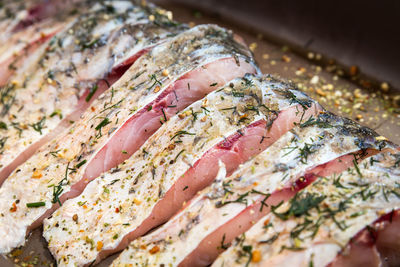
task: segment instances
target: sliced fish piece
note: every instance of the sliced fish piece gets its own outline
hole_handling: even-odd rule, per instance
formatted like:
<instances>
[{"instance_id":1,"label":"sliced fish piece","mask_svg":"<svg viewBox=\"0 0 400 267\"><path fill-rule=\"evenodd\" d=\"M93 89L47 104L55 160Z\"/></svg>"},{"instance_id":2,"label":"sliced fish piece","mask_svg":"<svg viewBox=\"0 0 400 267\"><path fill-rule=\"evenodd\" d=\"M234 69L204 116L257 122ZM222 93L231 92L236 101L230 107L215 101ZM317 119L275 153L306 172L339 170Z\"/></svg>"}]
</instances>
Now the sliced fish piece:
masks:
<instances>
[{"instance_id":1,"label":"sliced fish piece","mask_svg":"<svg viewBox=\"0 0 400 267\"><path fill-rule=\"evenodd\" d=\"M24 243L26 232L37 226L58 207L60 203L81 193L88 182L97 177L106 168L114 167L120 162L113 160L121 155L128 157L141 146L149 136L167 120L169 116L215 89L215 83L222 84L234 77L256 71L252 62L250 50L235 41L231 32L213 25L201 25L186 31L155 47L148 53L139 58L118 82L93 102L91 106L71 128L68 132L59 136L17 169L4 183L0 190L0 209L6 216L0 218L1 253ZM115 139L124 141L119 151L106 153L103 159L95 158L109 142L114 142ZM37 208L28 208L27 203L38 202L45 205ZM8 212L12 204L18 199L16 212ZM20 184L25 184L28 186L21 189ZM196 82L197 78L203 82ZM143 119L147 123L143 126Z\"/></svg>"},{"instance_id":2,"label":"sliced fish piece","mask_svg":"<svg viewBox=\"0 0 400 267\"><path fill-rule=\"evenodd\" d=\"M389 217L379 220L381 216L399 208L400 203L398 182L400 177L399 167L395 165L399 158L399 154L383 153L364 160L357 165L338 175L320 178L300 192L290 201L278 207L273 208L274 212L270 213L256 224L240 238L235 241L234 245L220 256L213 266L279 266L283 265L300 266L326 266L339 255L339 259L329 266L358 266L362 263L368 266L381 266L382 261L377 250L367 247L365 241L363 247L359 246L353 252L357 257L350 261L348 256L345 261L342 256L353 254L342 250L362 229L375 222L375 226L383 221L387 222ZM362 231L356 241L351 241L361 243L363 233ZM395 218L394 225L399 224ZM370 235L364 235L365 240ZM374 233L374 227L370 231ZM362 251L362 256L358 252Z\"/></svg>"},{"instance_id":3,"label":"sliced fish piece","mask_svg":"<svg viewBox=\"0 0 400 267\"><path fill-rule=\"evenodd\" d=\"M47 41L58 32L70 26L76 15L66 16L68 15L62 15L62 16L46 19L18 32L14 32L10 35L3 35L0 39L0 86L4 86L18 69L22 73L27 65L33 64L38 56L36 55L41 52L34 53Z\"/></svg>"},{"instance_id":4,"label":"sliced fish piece","mask_svg":"<svg viewBox=\"0 0 400 267\"><path fill-rule=\"evenodd\" d=\"M136 240L114 261L113 266L123 266L131 264L136 267L145 264L149 266L169 265L176 266L207 266L224 250L235 237L239 236L269 211L271 204L278 204L285 195L290 196L284 190L279 195L275 192L293 184L301 176L306 176L309 170L347 154L370 148L383 149L385 142L375 141L374 133L346 119L335 116L329 113L324 113L316 117L311 117L303 121L260 154L244 164L231 176L221 175L214 184L201 192L182 210L164 225L152 233Z\"/></svg>"},{"instance_id":5,"label":"sliced fish piece","mask_svg":"<svg viewBox=\"0 0 400 267\"><path fill-rule=\"evenodd\" d=\"M37 23L47 19L62 16L66 14L68 15L79 12L83 10L94 3L96 1L88 0L54 0L50 1L42 0L37 1L25 1L24 5L26 6L25 10L23 15L17 18L17 22L12 23L14 24L11 30L12 33L19 32Z\"/></svg>"},{"instance_id":6,"label":"sliced fish piece","mask_svg":"<svg viewBox=\"0 0 400 267\"><path fill-rule=\"evenodd\" d=\"M380 259L383 266L399 266L400 262L399 255L400 255L399 236L400 213L399 209L387 215L377 221L373 224L371 228L364 229L363 232L365 232L369 229L374 229L375 233L372 237L374 242L371 243L376 245L375 246L379 253Z\"/></svg>"},{"instance_id":7,"label":"sliced fish piece","mask_svg":"<svg viewBox=\"0 0 400 267\"><path fill-rule=\"evenodd\" d=\"M45 0L29 0L25 1L21 0L16 0L14 1L2 1L0 4L0 29L1 31L0 40L4 41L7 37L32 25L48 18L63 15L60 13L68 13L75 7L84 7L75 5L86 5L88 1L74 0L60 1L58 0L49 2ZM61 5L63 9L60 9ZM60 12L62 10L65 12Z\"/></svg>"},{"instance_id":8,"label":"sliced fish piece","mask_svg":"<svg viewBox=\"0 0 400 267\"><path fill-rule=\"evenodd\" d=\"M90 104L95 99L120 77L133 62L149 48L186 28L184 25L178 26L165 15L167 11L151 6L142 7L132 5L131 1L115 1L111 3L94 6L92 11L80 16L69 29L53 37L42 51L35 64L31 64L28 70L24 69L13 81L0 89L0 121L2 126L0 130L0 184L4 181L13 170L31 156L42 146L69 127L72 121L78 120L81 114ZM151 22L148 18L152 14L158 14L156 21Z\"/></svg>"},{"instance_id":9,"label":"sliced fish piece","mask_svg":"<svg viewBox=\"0 0 400 267\"><path fill-rule=\"evenodd\" d=\"M3 42L0 46L0 86L4 86L17 69L22 68L26 65L30 65L32 61L34 61L36 57L32 54L42 45L56 33L58 32L68 25L68 21L73 19L68 17L67 21L63 21L59 20L55 21L51 19L35 25L23 31L16 33L9 37L7 41Z\"/></svg>"},{"instance_id":10,"label":"sliced fish piece","mask_svg":"<svg viewBox=\"0 0 400 267\"><path fill-rule=\"evenodd\" d=\"M377 219L372 223L352 237L348 243L328 266L361 266L362 264L366 266L398 266L400 263L400 249L398 229L400 222L400 211L397 204L393 211L384 215L384 208L390 209L384 204L380 206L383 209L377 211ZM400 162L400 153L391 154L386 154L378 155L370 160L369 164L374 166L374 172L380 171L382 176L386 178L376 180L375 183L384 184L388 184L390 188L382 188L382 193L386 202L391 201L387 196L393 194L400 197L398 193L400 172L399 164ZM362 208L356 215L360 214L364 215L364 211ZM369 196L365 193L364 199ZM370 191L373 195L376 192ZM391 191L390 187L395 188ZM373 172L369 170L368 174ZM380 208L377 205L375 209ZM367 221L366 225L371 221Z\"/></svg>"},{"instance_id":11,"label":"sliced fish piece","mask_svg":"<svg viewBox=\"0 0 400 267\"><path fill-rule=\"evenodd\" d=\"M55 34L65 28L70 26L71 21L73 21L82 10L87 10L92 5L94 1L69 0L65 1L13 1L1 7L0 16L0 29L1 33L0 38L0 86L4 85L15 71L20 68L30 64L36 57L32 55L36 49L42 45Z\"/></svg>"},{"instance_id":12,"label":"sliced fish piece","mask_svg":"<svg viewBox=\"0 0 400 267\"><path fill-rule=\"evenodd\" d=\"M318 112L318 107L307 97L299 92L285 89L286 85L267 77L261 79L248 75L243 78L234 80L203 99L193 104L163 125L131 158L92 182L79 197L69 200L46 221L44 227L44 236L59 265L80 266L96 261L127 246L130 240L134 239L166 221L201 189L210 184L214 179L218 171L218 166L214 163L219 160L224 161L229 174L250 157L260 152L293 127L293 122L299 122L303 113L305 119ZM302 112L303 108L296 102L291 103L293 99L307 104L307 109ZM289 92L293 98L286 98ZM62 229L69 229L67 234Z\"/></svg>"},{"instance_id":13,"label":"sliced fish piece","mask_svg":"<svg viewBox=\"0 0 400 267\"><path fill-rule=\"evenodd\" d=\"M0 40L4 41L12 32L15 27L19 22L27 17L29 13L29 9L37 4L37 1L29 1L18 0L14 1L2 1L0 8L0 32L1 30Z\"/></svg>"}]
</instances>

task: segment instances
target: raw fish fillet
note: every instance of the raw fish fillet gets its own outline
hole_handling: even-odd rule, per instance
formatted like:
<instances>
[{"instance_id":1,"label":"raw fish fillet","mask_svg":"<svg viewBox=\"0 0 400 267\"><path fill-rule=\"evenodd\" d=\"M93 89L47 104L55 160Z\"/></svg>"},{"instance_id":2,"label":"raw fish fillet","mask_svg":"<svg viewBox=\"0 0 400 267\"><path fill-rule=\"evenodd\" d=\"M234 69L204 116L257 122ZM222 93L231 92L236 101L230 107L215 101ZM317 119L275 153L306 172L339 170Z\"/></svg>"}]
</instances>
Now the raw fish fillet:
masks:
<instances>
[{"instance_id":1,"label":"raw fish fillet","mask_svg":"<svg viewBox=\"0 0 400 267\"><path fill-rule=\"evenodd\" d=\"M176 115L165 124L131 157L115 169L111 170L89 184L80 196L68 201L45 222L44 234L49 246L59 265L81 266L104 257L127 246L129 242L166 221L200 190L212 183L218 171L218 160L224 161L228 174L251 157L259 153L293 127L293 123L317 114L319 108L308 97L297 91L286 89L286 85L267 77L261 78L248 75L243 78L234 80ZM299 102L307 106L305 111Z\"/></svg>"},{"instance_id":2,"label":"raw fish fillet","mask_svg":"<svg viewBox=\"0 0 400 267\"><path fill-rule=\"evenodd\" d=\"M162 125L168 118L194 101L203 97L209 92L216 89L215 84L222 84L234 78L256 70L251 60L250 52L245 46L234 41L232 33L222 28L211 25L201 25L186 31L155 47L148 53L138 59L119 81L97 99L92 104L75 124L65 133L56 138L13 172L0 189L0 210L5 216L0 218L0 251L4 252L24 243L26 233L41 224L42 220L48 216L65 200L79 195L90 181L108 169L116 166L138 149L152 133ZM32 208L27 206L28 203L39 203L43 206ZM118 149L114 151L108 147L109 142ZM11 206L16 205L15 212L9 212Z\"/></svg>"},{"instance_id":3,"label":"raw fish fillet","mask_svg":"<svg viewBox=\"0 0 400 267\"><path fill-rule=\"evenodd\" d=\"M213 266L282 266L282 264L296 266L396 266L399 259L380 257L380 252L385 248L379 234L388 231L396 234L386 240L392 252L399 250L396 227L399 223L398 212L391 212L400 208L399 188L398 186L400 175L397 163L400 155L387 152L365 159L353 167L340 174L319 178L303 190L297 193L294 198L278 207L273 207L274 211L263 218L241 237L234 242L233 246L220 256ZM343 249L351 241L350 248ZM362 231L365 227L369 227L369 231Z\"/></svg>"},{"instance_id":4,"label":"raw fish fillet","mask_svg":"<svg viewBox=\"0 0 400 267\"><path fill-rule=\"evenodd\" d=\"M185 26L178 26L165 15L158 15L158 21L150 22L148 18L149 14L157 14L163 10L149 6L144 7L132 5L131 1L115 1L107 5L96 4L89 12L78 17L71 27L56 35L40 50L35 63L20 71L13 77L11 82L0 88L0 185L13 170L36 152L42 146L70 127L90 104L95 99L120 77L133 62L149 48L186 28Z\"/></svg>"},{"instance_id":5,"label":"raw fish fillet","mask_svg":"<svg viewBox=\"0 0 400 267\"><path fill-rule=\"evenodd\" d=\"M324 113L315 117L311 117L299 124L260 154L244 164L231 176L225 174L225 166L213 185L198 193L194 199L182 210L164 225L152 233L131 243L128 249L124 251L112 265L117 266L124 266L124 264L157 266L161 264L177 266L208 266L218 255L234 238L239 236L256 222L264 215L270 212L269 207L293 196L300 186L294 183L299 179L304 179L301 186L305 186L307 182L305 178L315 172L322 173L328 163L342 157L342 165L349 165L345 160L349 153L358 153L362 150L382 149L386 146L386 142L376 141L373 132L346 119L335 116L329 113ZM159 251L155 254L153 247L157 247ZM351 154L350 163L355 158Z\"/></svg>"}]
</instances>

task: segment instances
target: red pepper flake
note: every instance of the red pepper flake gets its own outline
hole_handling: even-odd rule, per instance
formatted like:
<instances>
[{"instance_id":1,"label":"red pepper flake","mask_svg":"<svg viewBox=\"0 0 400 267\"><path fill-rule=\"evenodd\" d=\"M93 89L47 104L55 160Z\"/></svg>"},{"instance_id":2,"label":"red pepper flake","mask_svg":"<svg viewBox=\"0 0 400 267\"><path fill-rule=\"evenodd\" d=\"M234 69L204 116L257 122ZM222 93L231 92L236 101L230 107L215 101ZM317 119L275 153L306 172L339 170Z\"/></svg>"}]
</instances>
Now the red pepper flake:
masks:
<instances>
[{"instance_id":1,"label":"red pepper flake","mask_svg":"<svg viewBox=\"0 0 400 267\"><path fill-rule=\"evenodd\" d=\"M13 202L11 209L10 207L10 212L16 212L17 211L17 207L15 202Z\"/></svg>"},{"instance_id":2,"label":"red pepper flake","mask_svg":"<svg viewBox=\"0 0 400 267\"><path fill-rule=\"evenodd\" d=\"M97 248L96 246L97 251L101 251L101 250L103 247L103 242L102 241L98 241L97 244Z\"/></svg>"},{"instance_id":3,"label":"red pepper flake","mask_svg":"<svg viewBox=\"0 0 400 267\"><path fill-rule=\"evenodd\" d=\"M37 179L39 179L43 176L41 172L37 170L35 170L32 175L32 178Z\"/></svg>"},{"instance_id":4,"label":"red pepper flake","mask_svg":"<svg viewBox=\"0 0 400 267\"><path fill-rule=\"evenodd\" d=\"M151 249L149 250L150 254L154 254L160 251L160 249L157 245L155 246Z\"/></svg>"},{"instance_id":5,"label":"red pepper flake","mask_svg":"<svg viewBox=\"0 0 400 267\"><path fill-rule=\"evenodd\" d=\"M120 211L118 207L115 209L116 214L117 213L121 212Z\"/></svg>"},{"instance_id":6,"label":"red pepper flake","mask_svg":"<svg viewBox=\"0 0 400 267\"><path fill-rule=\"evenodd\" d=\"M252 256L251 261L254 262L260 262L261 260L261 252L259 250L255 250L252 252Z\"/></svg>"}]
</instances>

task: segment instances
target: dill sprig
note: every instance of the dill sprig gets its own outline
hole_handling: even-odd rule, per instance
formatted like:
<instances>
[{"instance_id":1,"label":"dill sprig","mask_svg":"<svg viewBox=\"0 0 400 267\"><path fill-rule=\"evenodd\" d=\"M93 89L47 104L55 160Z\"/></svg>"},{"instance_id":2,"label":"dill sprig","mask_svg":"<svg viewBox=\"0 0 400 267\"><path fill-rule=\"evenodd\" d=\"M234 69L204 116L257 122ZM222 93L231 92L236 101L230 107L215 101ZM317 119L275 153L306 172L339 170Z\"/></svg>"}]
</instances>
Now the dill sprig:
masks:
<instances>
[{"instance_id":1,"label":"dill sprig","mask_svg":"<svg viewBox=\"0 0 400 267\"><path fill-rule=\"evenodd\" d=\"M314 193L308 193L304 194L297 193L290 201L290 208L285 212L279 214L276 210L284 203L282 202L276 206L271 206L271 212L278 217L283 220L287 220L292 216L299 217L303 215L309 215L309 211L314 208L318 207L318 205L327 197L322 195L318 195Z\"/></svg>"},{"instance_id":2,"label":"dill sprig","mask_svg":"<svg viewBox=\"0 0 400 267\"><path fill-rule=\"evenodd\" d=\"M1 115L3 116L7 114L13 104L14 104L15 100L15 84L9 84L5 86L0 88L0 102L2 105Z\"/></svg>"},{"instance_id":3,"label":"dill sprig","mask_svg":"<svg viewBox=\"0 0 400 267\"><path fill-rule=\"evenodd\" d=\"M94 129L98 131L96 135L96 138L100 138L102 135L102 128L111 123L109 119L107 117L103 119Z\"/></svg>"},{"instance_id":4,"label":"dill sprig","mask_svg":"<svg viewBox=\"0 0 400 267\"><path fill-rule=\"evenodd\" d=\"M58 203L59 203L60 207L62 205L60 200L59 197L62 193L64 191L63 186L68 185L68 171L71 169L69 168L70 162L68 162L66 169L64 178L59 182L57 186L53 186L53 197L52 202L53 204Z\"/></svg>"},{"instance_id":5,"label":"dill sprig","mask_svg":"<svg viewBox=\"0 0 400 267\"><path fill-rule=\"evenodd\" d=\"M238 194L238 195L237 199L233 200L225 201L220 201L216 203L216 207L219 208L223 207L224 206L232 203L236 203L243 204L247 206L248 202L246 197L251 193L249 192L247 192L243 194Z\"/></svg>"},{"instance_id":6,"label":"dill sprig","mask_svg":"<svg viewBox=\"0 0 400 267\"><path fill-rule=\"evenodd\" d=\"M299 147L300 155L298 157L303 164L306 164L307 162L308 156L315 152L314 148L313 150L313 145L306 143L305 143L303 148Z\"/></svg>"},{"instance_id":7,"label":"dill sprig","mask_svg":"<svg viewBox=\"0 0 400 267\"><path fill-rule=\"evenodd\" d=\"M172 136L170 140L172 140L179 136L184 135L195 135L195 133L191 133L186 131L181 131L183 130L176 132L176 133L173 137Z\"/></svg>"},{"instance_id":8,"label":"dill sprig","mask_svg":"<svg viewBox=\"0 0 400 267\"><path fill-rule=\"evenodd\" d=\"M8 138L9 137L2 137L0 140L0 149L3 149L6 142Z\"/></svg>"},{"instance_id":9,"label":"dill sprig","mask_svg":"<svg viewBox=\"0 0 400 267\"><path fill-rule=\"evenodd\" d=\"M99 85L95 84L90 88L89 94L86 96L85 101L87 102L91 101L90 100L96 92L98 88L98 86Z\"/></svg>"},{"instance_id":10,"label":"dill sprig","mask_svg":"<svg viewBox=\"0 0 400 267\"><path fill-rule=\"evenodd\" d=\"M308 99L301 99L297 98L297 97L292 91L288 90L282 92L283 96L290 100L290 104L296 103L300 105L305 110L306 110L312 106L312 100Z\"/></svg>"},{"instance_id":11,"label":"dill sprig","mask_svg":"<svg viewBox=\"0 0 400 267\"><path fill-rule=\"evenodd\" d=\"M153 82L152 85L151 85L146 89L149 90L151 89L156 85L162 86L162 82L158 80L155 74L151 74L150 76L149 74L150 82Z\"/></svg>"},{"instance_id":12,"label":"dill sprig","mask_svg":"<svg viewBox=\"0 0 400 267\"><path fill-rule=\"evenodd\" d=\"M296 123L297 124L302 128L303 128L315 125L316 126L320 128L332 128L333 126L327 122L320 119L322 118L318 117L316 120L312 115L308 120L300 124Z\"/></svg>"},{"instance_id":13,"label":"dill sprig","mask_svg":"<svg viewBox=\"0 0 400 267\"><path fill-rule=\"evenodd\" d=\"M360 177L361 179L363 176L359 168L358 164L358 160L356 155L354 153L353 157L354 155L353 164L356 171Z\"/></svg>"},{"instance_id":14,"label":"dill sprig","mask_svg":"<svg viewBox=\"0 0 400 267\"><path fill-rule=\"evenodd\" d=\"M46 118L44 116L41 120L36 123L30 125L34 130L38 132L42 135L42 129L43 129Z\"/></svg>"}]
</instances>

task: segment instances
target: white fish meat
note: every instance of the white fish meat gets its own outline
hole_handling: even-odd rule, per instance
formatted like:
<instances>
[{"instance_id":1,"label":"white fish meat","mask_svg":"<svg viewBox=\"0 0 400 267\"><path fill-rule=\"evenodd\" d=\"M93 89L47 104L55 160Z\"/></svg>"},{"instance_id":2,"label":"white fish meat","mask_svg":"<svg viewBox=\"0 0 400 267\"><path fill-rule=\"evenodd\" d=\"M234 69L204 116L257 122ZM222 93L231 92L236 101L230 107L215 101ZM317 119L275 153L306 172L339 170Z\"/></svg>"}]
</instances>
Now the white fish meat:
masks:
<instances>
[{"instance_id":1,"label":"white fish meat","mask_svg":"<svg viewBox=\"0 0 400 267\"><path fill-rule=\"evenodd\" d=\"M357 153L361 150L382 149L386 146L385 142L376 141L372 132L343 118L337 117L329 113L324 113L316 117L311 117L299 124L260 154L244 164L235 172L231 176L221 175L213 185L198 193L193 200L167 223L152 233L131 243L128 248L114 261L113 266L123 266L131 264L136 267L145 264L149 266L158 266L162 263L166 266L208 266L228 244L270 211L269 207L294 195L299 186L305 186L307 176L319 169L323 170L328 163L352 153ZM299 179L303 179L303 185L294 184ZM287 186L291 190L284 190ZM159 248L156 253L154 247Z\"/></svg>"},{"instance_id":2,"label":"white fish meat","mask_svg":"<svg viewBox=\"0 0 400 267\"><path fill-rule=\"evenodd\" d=\"M149 6L144 7L132 5L131 1L115 1L111 4L95 5L91 11L78 17L70 27L61 33L54 36L40 52L35 63L22 70L6 85L0 88L0 185L15 168L26 160L42 146L69 127L95 99L120 77L133 62L149 48L187 27L177 26L164 15L158 15L158 21L150 22L148 18L149 14L157 14L163 10Z\"/></svg>"},{"instance_id":3,"label":"white fish meat","mask_svg":"<svg viewBox=\"0 0 400 267\"><path fill-rule=\"evenodd\" d=\"M186 109L172 118L152 136L146 142L134 155L122 164L90 183L79 197L69 200L46 221L44 227L44 236L48 242L50 250L56 258L59 265L74 266L84 266L113 252L123 249L129 242L169 219L181 206L186 201L190 200L198 191L211 183L217 174L218 166L214 163L219 160L224 161L229 174L242 163L258 153L293 127L293 123L299 121L303 114L304 120L318 112L318 107L306 96L299 92L286 89L286 85L266 77L261 78L248 75L243 78L234 80ZM302 112L303 108L299 103L307 105L308 109Z\"/></svg>"},{"instance_id":4,"label":"white fish meat","mask_svg":"<svg viewBox=\"0 0 400 267\"><path fill-rule=\"evenodd\" d=\"M88 183L103 172L115 166L136 151L146 139L172 115L216 88L214 83L222 84L233 77L256 71L247 48L233 40L232 33L222 28L211 25L202 25L186 31L155 47L148 53L139 58L118 82L93 102L91 106L69 130L58 137L13 172L0 189L0 210L5 216L0 218L0 251L4 252L24 243L26 233L41 224L42 220L49 215L65 200L79 195ZM41 207L33 208L27 207L27 203L40 203ZM10 205L17 205L15 212L10 212ZM112 144L111 149L107 145ZM27 185L21 188L21 184Z\"/></svg>"},{"instance_id":5,"label":"white fish meat","mask_svg":"<svg viewBox=\"0 0 400 267\"><path fill-rule=\"evenodd\" d=\"M378 250L372 246L362 246L362 234L368 240L369 234L365 235L369 231L359 232L371 224L370 233L379 237L379 232L389 228L391 220L394 226L398 225L398 214L391 211L399 209L400 202L398 185L400 172L396 163L399 159L399 154L384 153L369 158L339 175L318 178L315 182L298 193L293 199L279 207L276 207L274 212L266 216L235 242L233 246L223 253L213 266L281 266L282 264L294 266L343 266L379 266L395 264L386 262L384 258L380 258ZM399 249L392 237L387 239L393 250ZM350 241L355 248L342 251ZM382 216L389 213L393 216ZM354 241L350 240L358 234Z\"/></svg>"}]
</instances>

